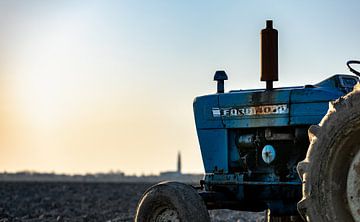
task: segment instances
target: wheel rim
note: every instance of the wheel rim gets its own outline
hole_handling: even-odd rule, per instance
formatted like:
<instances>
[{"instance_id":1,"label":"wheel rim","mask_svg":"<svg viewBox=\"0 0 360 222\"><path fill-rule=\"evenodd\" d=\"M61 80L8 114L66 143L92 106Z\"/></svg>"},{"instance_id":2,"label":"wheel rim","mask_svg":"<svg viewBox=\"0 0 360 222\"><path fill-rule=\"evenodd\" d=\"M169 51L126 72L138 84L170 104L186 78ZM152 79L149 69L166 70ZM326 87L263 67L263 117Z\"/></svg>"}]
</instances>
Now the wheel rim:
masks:
<instances>
[{"instance_id":1,"label":"wheel rim","mask_svg":"<svg viewBox=\"0 0 360 222\"><path fill-rule=\"evenodd\" d=\"M359 181L360 175L360 149L355 149L358 150L353 159L349 169L347 180L347 199L349 207L350 210L353 217L356 222L360 222L360 179Z\"/></svg>"},{"instance_id":2,"label":"wheel rim","mask_svg":"<svg viewBox=\"0 0 360 222\"><path fill-rule=\"evenodd\" d=\"M159 212L154 215L155 219L150 221L161 222L180 222L179 216L177 211L173 209L166 208L164 209L160 209L157 211Z\"/></svg>"}]
</instances>

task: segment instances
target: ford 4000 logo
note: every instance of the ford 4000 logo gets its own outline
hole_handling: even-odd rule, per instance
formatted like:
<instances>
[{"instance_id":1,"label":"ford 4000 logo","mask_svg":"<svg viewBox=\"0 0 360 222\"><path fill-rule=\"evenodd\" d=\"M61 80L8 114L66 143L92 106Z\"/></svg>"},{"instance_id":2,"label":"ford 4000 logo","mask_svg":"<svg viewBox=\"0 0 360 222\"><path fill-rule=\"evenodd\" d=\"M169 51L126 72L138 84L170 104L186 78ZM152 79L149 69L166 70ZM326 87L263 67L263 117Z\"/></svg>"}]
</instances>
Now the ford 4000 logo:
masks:
<instances>
[{"instance_id":1,"label":"ford 4000 logo","mask_svg":"<svg viewBox=\"0 0 360 222\"><path fill-rule=\"evenodd\" d=\"M212 111L213 117L236 117L241 116L262 115L282 114L286 114L290 112L289 111L287 104L281 104L277 105L271 105L253 106L249 107L231 108L212 108Z\"/></svg>"}]
</instances>

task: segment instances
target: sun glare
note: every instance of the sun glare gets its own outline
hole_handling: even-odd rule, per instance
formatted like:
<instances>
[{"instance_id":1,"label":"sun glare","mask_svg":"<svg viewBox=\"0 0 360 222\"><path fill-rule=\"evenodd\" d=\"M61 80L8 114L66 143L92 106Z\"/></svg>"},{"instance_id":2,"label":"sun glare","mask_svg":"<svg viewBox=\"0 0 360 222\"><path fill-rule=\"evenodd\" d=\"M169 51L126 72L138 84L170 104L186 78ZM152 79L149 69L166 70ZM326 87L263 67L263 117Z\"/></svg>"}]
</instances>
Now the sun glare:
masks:
<instances>
[{"instance_id":1,"label":"sun glare","mask_svg":"<svg viewBox=\"0 0 360 222\"><path fill-rule=\"evenodd\" d=\"M24 28L23 34L27 36L19 40L15 46L13 46L12 71L14 80L13 93L17 98L17 102L18 110L22 115L25 121L35 127L46 128L58 127L63 121L72 111L75 106L79 106L83 95L79 96L79 92L84 91L81 81L89 74L90 69L86 61L86 49L88 46L84 37L89 34L88 25L75 14L66 15L61 21L54 15L54 22L42 21L37 28L36 32L27 28L27 24L23 24Z\"/></svg>"}]
</instances>

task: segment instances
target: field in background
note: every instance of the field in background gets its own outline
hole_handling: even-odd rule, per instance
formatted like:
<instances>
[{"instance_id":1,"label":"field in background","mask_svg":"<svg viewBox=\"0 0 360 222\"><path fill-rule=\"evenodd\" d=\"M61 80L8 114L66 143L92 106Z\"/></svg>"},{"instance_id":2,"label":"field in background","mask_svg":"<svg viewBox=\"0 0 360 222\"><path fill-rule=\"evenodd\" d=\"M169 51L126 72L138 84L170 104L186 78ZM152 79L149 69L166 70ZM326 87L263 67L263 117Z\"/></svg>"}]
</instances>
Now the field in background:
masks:
<instances>
[{"instance_id":1,"label":"field in background","mask_svg":"<svg viewBox=\"0 0 360 222\"><path fill-rule=\"evenodd\" d=\"M133 221L136 205L143 192L153 184L147 183L87 183L73 182L69 183L61 182L0 182L0 222L13 221L100 221L116 222L125 221ZM263 213L256 213L240 212L224 210L210 211L211 219L216 222L225 221L263 221Z\"/></svg>"}]
</instances>

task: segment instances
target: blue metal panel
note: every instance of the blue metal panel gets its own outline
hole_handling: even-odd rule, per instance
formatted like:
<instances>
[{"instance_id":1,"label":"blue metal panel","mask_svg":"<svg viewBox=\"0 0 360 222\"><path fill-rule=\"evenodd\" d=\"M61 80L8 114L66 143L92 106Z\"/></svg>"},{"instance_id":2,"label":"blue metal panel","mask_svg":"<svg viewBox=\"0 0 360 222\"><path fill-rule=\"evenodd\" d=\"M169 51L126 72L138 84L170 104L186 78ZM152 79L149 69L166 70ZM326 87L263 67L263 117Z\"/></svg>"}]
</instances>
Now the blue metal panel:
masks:
<instances>
[{"instance_id":1,"label":"blue metal panel","mask_svg":"<svg viewBox=\"0 0 360 222\"><path fill-rule=\"evenodd\" d=\"M324 101L326 102L312 103L300 103L292 104L291 106L290 113L291 111L290 124L293 125L303 125L318 124L326 113L328 109L328 101Z\"/></svg>"},{"instance_id":2,"label":"blue metal panel","mask_svg":"<svg viewBox=\"0 0 360 222\"><path fill-rule=\"evenodd\" d=\"M261 104L279 104L288 103L289 99L290 90L286 89L287 90L278 89L269 91L263 89L256 91L241 91L225 94L219 94L219 105L222 107L226 107L249 106L253 106Z\"/></svg>"},{"instance_id":3,"label":"blue metal panel","mask_svg":"<svg viewBox=\"0 0 360 222\"><path fill-rule=\"evenodd\" d=\"M203 160L204 164L205 172L208 173L217 172L221 172L228 173L228 162L227 129L202 130L198 129L197 131Z\"/></svg>"},{"instance_id":4,"label":"blue metal panel","mask_svg":"<svg viewBox=\"0 0 360 222\"><path fill-rule=\"evenodd\" d=\"M279 115L277 116L269 116L271 115L264 117L244 117L240 119L228 119L224 120L224 125L225 123L226 128L245 128L266 127L270 127L287 126L289 122L289 118L288 115L290 114L285 114L280 117Z\"/></svg>"},{"instance_id":5,"label":"blue metal panel","mask_svg":"<svg viewBox=\"0 0 360 222\"><path fill-rule=\"evenodd\" d=\"M291 103L309 103L324 102L328 103L328 101L336 99L345 94L340 91L336 89L332 88L333 89L327 88L319 87L317 88L310 88L296 89L292 90L291 95Z\"/></svg>"},{"instance_id":6,"label":"blue metal panel","mask_svg":"<svg viewBox=\"0 0 360 222\"><path fill-rule=\"evenodd\" d=\"M322 87L312 88L294 89L291 94L290 125L303 125L318 124L326 113L328 109L328 102L337 99L344 94L334 88L331 89Z\"/></svg>"},{"instance_id":7,"label":"blue metal panel","mask_svg":"<svg viewBox=\"0 0 360 222\"><path fill-rule=\"evenodd\" d=\"M219 106L226 108L237 108L253 106L266 105L288 104L289 100L289 96L291 91L288 89L281 89L279 90L275 90L269 91L265 90L251 91L239 91L227 94L223 94L219 95ZM289 123L289 113L285 114L267 115L256 115L236 117L229 117L223 118L223 122L226 128L247 128L277 126L287 126Z\"/></svg>"},{"instance_id":8,"label":"blue metal panel","mask_svg":"<svg viewBox=\"0 0 360 222\"><path fill-rule=\"evenodd\" d=\"M268 91L262 89L256 90L234 91L229 93L219 94L197 97L194 102L194 112L197 129L235 128L277 127L293 125L317 124L328 109L328 101L337 99L344 93L333 88L331 89L322 87L308 88L291 87ZM289 108L289 112L285 114L280 114L232 116L214 116L212 112L214 108L222 109L231 108L237 108L268 105L280 105L285 103Z\"/></svg>"},{"instance_id":9,"label":"blue metal panel","mask_svg":"<svg viewBox=\"0 0 360 222\"><path fill-rule=\"evenodd\" d=\"M212 107L218 107L218 96L216 93L215 95L211 95L203 96L195 98L194 102L193 103L194 117L195 115L195 121L197 129L211 129L222 128L224 127L222 122L221 119L217 118L213 118L212 113Z\"/></svg>"}]
</instances>

